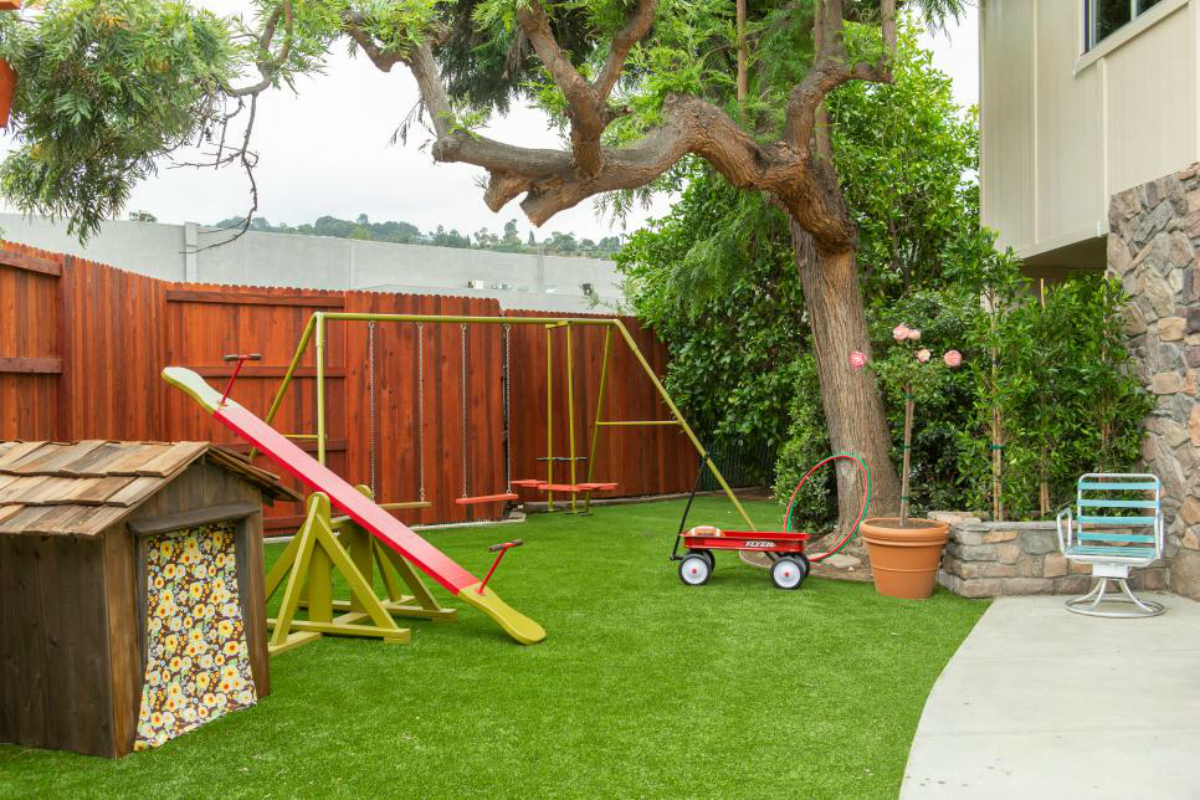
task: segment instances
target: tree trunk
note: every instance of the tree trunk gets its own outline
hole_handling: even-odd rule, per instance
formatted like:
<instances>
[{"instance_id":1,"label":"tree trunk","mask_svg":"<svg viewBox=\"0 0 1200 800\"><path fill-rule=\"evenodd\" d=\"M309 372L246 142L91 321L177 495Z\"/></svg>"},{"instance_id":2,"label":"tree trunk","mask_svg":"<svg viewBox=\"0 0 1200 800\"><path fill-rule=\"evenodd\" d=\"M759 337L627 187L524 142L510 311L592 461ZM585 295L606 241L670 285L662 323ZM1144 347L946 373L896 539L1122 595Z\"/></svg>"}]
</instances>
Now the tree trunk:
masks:
<instances>
[{"instance_id":1,"label":"tree trunk","mask_svg":"<svg viewBox=\"0 0 1200 800\"><path fill-rule=\"evenodd\" d=\"M793 221L791 227L797 269L801 277L805 302L813 332L814 349L825 415L833 452L849 452L863 458L872 476L873 494L868 516L893 516L898 513L900 492L898 476L890 456L890 439L883 404L871 369L856 370L849 365L849 355L856 350L871 355L854 248L827 253L819 250L811 236ZM838 461L837 475L839 520L838 530L843 531L858 516L860 492L856 470L851 463Z\"/></svg>"},{"instance_id":2,"label":"tree trunk","mask_svg":"<svg viewBox=\"0 0 1200 800\"><path fill-rule=\"evenodd\" d=\"M737 99L739 103L743 103L748 94L749 87L748 68L748 47L746 39L747 9L747 0L736 0L737 69Z\"/></svg>"}]
</instances>

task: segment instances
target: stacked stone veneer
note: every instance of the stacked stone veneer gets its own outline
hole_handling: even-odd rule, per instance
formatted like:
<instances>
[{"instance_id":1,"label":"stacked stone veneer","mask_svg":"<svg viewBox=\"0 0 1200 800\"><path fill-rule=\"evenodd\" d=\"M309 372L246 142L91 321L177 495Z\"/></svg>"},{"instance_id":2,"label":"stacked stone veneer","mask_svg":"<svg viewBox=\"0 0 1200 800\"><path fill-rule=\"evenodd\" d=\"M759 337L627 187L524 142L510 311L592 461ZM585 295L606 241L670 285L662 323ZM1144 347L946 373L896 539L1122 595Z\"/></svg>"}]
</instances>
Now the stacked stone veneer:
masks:
<instances>
[{"instance_id":1,"label":"stacked stone veneer","mask_svg":"<svg viewBox=\"0 0 1200 800\"><path fill-rule=\"evenodd\" d=\"M1170 589L1200 600L1200 408L1197 404L1197 372L1200 367L1200 164L1113 196L1109 211L1108 272L1120 279L1132 299L1125 312L1130 348L1139 377L1158 402L1147 423L1142 455L1146 470L1158 475L1164 483Z\"/></svg>"},{"instance_id":2,"label":"stacked stone veneer","mask_svg":"<svg viewBox=\"0 0 1200 800\"><path fill-rule=\"evenodd\" d=\"M977 598L1010 595L1051 594L1082 595L1092 587L1091 566L1070 563L1060 554L1055 522L983 522L977 517L959 514L940 513L933 516L951 524L950 539L944 554L938 582L960 596ZM1130 583L1134 588L1155 590L1167 588L1167 567L1163 565L1135 571Z\"/></svg>"}]
</instances>

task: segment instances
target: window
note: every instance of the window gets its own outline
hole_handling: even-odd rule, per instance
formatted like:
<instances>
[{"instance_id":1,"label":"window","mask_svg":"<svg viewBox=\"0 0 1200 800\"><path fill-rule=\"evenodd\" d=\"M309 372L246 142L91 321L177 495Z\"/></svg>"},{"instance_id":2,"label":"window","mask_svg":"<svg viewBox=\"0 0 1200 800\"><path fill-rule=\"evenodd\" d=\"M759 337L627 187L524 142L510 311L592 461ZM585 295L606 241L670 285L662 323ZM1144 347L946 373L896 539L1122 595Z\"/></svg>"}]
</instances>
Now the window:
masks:
<instances>
[{"instance_id":1,"label":"window","mask_svg":"<svg viewBox=\"0 0 1200 800\"><path fill-rule=\"evenodd\" d=\"M1090 50L1101 41L1158 4L1162 0L1085 0L1085 24L1086 50Z\"/></svg>"}]
</instances>

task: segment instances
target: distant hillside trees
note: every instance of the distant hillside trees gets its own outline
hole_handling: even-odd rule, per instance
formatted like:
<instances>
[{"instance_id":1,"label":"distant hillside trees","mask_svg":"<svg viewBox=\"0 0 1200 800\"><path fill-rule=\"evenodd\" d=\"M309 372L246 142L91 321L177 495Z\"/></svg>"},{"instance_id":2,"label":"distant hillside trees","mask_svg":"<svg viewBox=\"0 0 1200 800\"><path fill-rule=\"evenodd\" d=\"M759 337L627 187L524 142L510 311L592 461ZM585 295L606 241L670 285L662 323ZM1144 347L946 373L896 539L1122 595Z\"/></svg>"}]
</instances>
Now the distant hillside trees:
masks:
<instances>
[{"instance_id":1,"label":"distant hillside trees","mask_svg":"<svg viewBox=\"0 0 1200 800\"><path fill-rule=\"evenodd\" d=\"M523 242L516 219L506 221L501 234L493 233L486 226L469 235L439 224L432 232L422 232L416 225L401 221L371 222L365 212L352 221L324 215L314 222L293 226L286 223L272 224L266 217L254 216L248 230L269 233L282 233L408 244L420 244L444 247L518 253L531 253L600 258L613 258L621 249L624 237L620 235L604 237L596 241L589 238L577 239L573 233L554 231L539 243L532 230ZM244 217L236 216L218 221L213 227L223 229L240 229L244 222Z\"/></svg>"}]
</instances>

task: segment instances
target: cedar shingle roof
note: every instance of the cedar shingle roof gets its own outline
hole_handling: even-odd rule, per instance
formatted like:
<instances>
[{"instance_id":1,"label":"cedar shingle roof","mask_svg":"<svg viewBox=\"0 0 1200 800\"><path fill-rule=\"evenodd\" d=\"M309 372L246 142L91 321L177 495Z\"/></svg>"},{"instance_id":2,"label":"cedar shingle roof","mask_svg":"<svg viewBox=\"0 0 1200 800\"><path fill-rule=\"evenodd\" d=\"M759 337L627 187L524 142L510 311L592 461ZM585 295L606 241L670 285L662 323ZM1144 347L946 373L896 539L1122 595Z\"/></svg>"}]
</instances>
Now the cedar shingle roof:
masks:
<instances>
[{"instance_id":1,"label":"cedar shingle roof","mask_svg":"<svg viewBox=\"0 0 1200 800\"><path fill-rule=\"evenodd\" d=\"M203 442L156 443L89 440L71 443L35 442L0 442L0 534L24 534L93 536L133 511L203 455L211 459L214 465L238 475L258 488L270 499L301 500L300 496L280 484L277 477L250 464L246 459Z\"/></svg>"}]
</instances>

